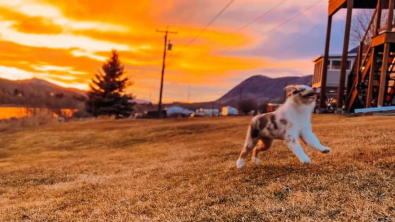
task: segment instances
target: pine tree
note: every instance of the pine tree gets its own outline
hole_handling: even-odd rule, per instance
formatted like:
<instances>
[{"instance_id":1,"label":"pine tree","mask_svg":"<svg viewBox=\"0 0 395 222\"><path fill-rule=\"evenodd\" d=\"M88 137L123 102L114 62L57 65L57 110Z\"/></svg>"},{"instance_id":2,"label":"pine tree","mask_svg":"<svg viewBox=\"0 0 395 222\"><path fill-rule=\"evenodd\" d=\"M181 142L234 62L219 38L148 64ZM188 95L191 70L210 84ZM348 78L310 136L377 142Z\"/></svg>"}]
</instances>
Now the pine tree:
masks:
<instances>
[{"instance_id":1,"label":"pine tree","mask_svg":"<svg viewBox=\"0 0 395 222\"><path fill-rule=\"evenodd\" d=\"M128 77L124 77L124 66L121 65L117 51L113 50L110 59L106 61L92 80L88 94L88 99L86 102L86 111L96 117L100 115L106 115L110 116L114 114L116 118L129 117L133 110L132 95L125 95L125 89L133 84Z\"/></svg>"}]
</instances>

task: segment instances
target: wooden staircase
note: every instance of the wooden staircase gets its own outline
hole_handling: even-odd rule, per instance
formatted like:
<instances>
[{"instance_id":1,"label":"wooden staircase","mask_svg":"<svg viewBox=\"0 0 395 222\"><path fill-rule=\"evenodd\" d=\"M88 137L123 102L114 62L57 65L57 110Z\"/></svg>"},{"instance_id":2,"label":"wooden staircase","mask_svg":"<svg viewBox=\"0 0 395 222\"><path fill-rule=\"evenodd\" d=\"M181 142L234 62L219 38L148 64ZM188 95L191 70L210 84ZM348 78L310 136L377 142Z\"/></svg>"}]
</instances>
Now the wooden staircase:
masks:
<instances>
[{"instance_id":1,"label":"wooden staircase","mask_svg":"<svg viewBox=\"0 0 395 222\"><path fill-rule=\"evenodd\" d=\"M380 86L380 78L382 71L382 62L384 47L380 46L372 45L372 39L379 34L380 30L376 32L375 21L377 18L377 9L372 17L365 35L360 44L356 62L355 62L349 77L349 85L345 99L345 106L348 112L353 112L357 108L364 108L377 106L379 88ZM385 86L384 101L383 106L392 106L395 95L395 54L394 47L391 47L388 58L388 66ZM371 87L372 85L371 99L368 100L369 81L372 80ZM367 104L370 100L372 104ZM374 75L371 78L370 75Z\"/></svg>"},{"instance_id":2,"label":"wooden staircase","mask_svg":"<svg viewBox=\"0 0 395 222\"><path fill-rule=\"evenodd\" d=\"M390 53L390 56L388 60L390 64L389 65L388 75L387 80L387 93L385 97L384 105L387 106L392 106L395 94L395 69L394 71L395 65L395 53Z\"/></svg>"}]
</instances>

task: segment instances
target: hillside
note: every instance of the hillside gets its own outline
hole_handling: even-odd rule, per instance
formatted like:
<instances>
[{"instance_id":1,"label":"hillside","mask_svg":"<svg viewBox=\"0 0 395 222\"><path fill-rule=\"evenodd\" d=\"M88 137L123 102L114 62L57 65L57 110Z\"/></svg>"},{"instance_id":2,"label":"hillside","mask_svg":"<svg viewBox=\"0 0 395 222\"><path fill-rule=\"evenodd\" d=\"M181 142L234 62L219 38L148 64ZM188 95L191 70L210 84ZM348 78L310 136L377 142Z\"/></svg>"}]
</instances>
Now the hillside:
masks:
<instances>
[{"instance_id":1,"label":"hillside","mask_svg":"<svg viewBox=\"0 0 395 222\"><path fill-rule=\"evenodd\" d=\"M53 108L75 108L77 104L85 100L86 97L85 92L77 89L69 88L65 88L51 83L44 80L33 78L34 79L22 80L14 81L0 78L0 105L4 105L23 106L46 107Z\"/></svg>"},{"instance_id":2,"label":"hillside","mask_svg":"<svg viewBox=\"0 0 395 222\"><path fill-rule=\"evenodd\" d=\"M311 85L312 81L312 77L311 75L300 77L290 77L272 78L260 75L256 75L249 78L245 80L232 89L218 100L216 100L222 104L235 105L241 100L248 99L252 99L258 102L282 102L284 98L284 90L285 86L293 84L298 84Z\"/></svg>"},{"instance_id":3,"label":"hillside","mask_svg":"<svg viewBox=\"0 0 395 222\"><path fill-rule=\"evenodd\" d=\"M232 106L237 107L240 100L251 99L257 102L262 103L277 102L282 103L284 98L285 93L284 89L286 85L297 84L312 85L312 77L311 75L300 77L290 77L272 78L261 75L257 75L249 78L245 80L236 86L227 93L220 98L214 101L207 102L187 103L175 102L168 104L164 104L164 107L169 107L174 105L183 107L189 109L193 110L201 108L212 109L212 108L219 109L224 106Z\"/></svg>"}]
</instances>

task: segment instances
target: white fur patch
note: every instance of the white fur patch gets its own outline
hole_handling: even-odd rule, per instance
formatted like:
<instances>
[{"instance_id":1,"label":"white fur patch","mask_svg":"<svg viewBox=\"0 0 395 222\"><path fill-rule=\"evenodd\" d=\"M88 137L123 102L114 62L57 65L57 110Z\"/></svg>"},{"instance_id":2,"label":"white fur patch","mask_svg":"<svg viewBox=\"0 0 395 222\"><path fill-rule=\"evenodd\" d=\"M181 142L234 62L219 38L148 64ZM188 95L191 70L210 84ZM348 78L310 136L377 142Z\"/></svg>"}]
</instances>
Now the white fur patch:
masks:
<instances>
[{"instance_id":1,"label":"white fur patch","mask_svg":"<svg viewBox=\"0 0 395 222\"><path fill-rule=\"evenodd\" d=\"M257 165L260 163L260 159L257 157L253 157L252 160L256 166Z\"/></svg>"},{"instance_id":2,"label":"white fur patch","mask_svg":"<svg viewBox=\"0 0 395 222\"><path fill-rule=\"evenodd\" d=\"M236 165L238 169L239 167L239 169L243 167L245 163L244 159L238 158L240 159L238 159Z\"/></svg>"}]
</instances>

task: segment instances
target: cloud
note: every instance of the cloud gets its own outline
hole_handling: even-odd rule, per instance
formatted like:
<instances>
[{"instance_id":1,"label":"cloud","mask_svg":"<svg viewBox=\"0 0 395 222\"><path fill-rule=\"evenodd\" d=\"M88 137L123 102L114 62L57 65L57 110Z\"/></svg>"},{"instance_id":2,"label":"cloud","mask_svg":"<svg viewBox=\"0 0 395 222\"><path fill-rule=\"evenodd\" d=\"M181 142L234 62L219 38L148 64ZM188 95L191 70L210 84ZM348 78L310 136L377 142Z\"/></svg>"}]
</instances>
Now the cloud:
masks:
<instances>
[{"instance_id":1,"label":"cloud","mask_svg":"<svg viewBox=\"0 0 395 222\"><path fill-rule=\"evenodd\" d=\"M110 54L110 49L117 49L128 75L136 83L128 91L145 98L159 94L159 85L164 44L163 33L157 33L156 28L175 30L178 34L168 35L174 49L167 52L167 59L165 77L165 101L185 100L185 89L191 84L195 95L190 101L208 101L216 99L239 82L253 75L262 74L274 77L288 75L300 75L311 74L313 68L312 59L323 52L323 42L325 38L327 3L324 1L295 19L266 35L262 34L304 10L317 0L295 1L287 0L279 7L257 22L239 32L233 32L280 3L278 0L254 0L236 1L209 27L191 43L200 30L230 1L226 0L210 0L202 1L152 0L141 1L119 0L115 2L106 0L88 1L75 0L63 1L41 0L15 0L11 1L0 1L0 47L2 51L2 67L1 76L8 77L7 73L15 73L9 78L22 78L39 77L65 86L86 89L91 79ZM334 35L332 43L332 50L337 51L341 45L341 24L343 20L337 18L334 22ZM311 32L304 35L315 26Z\"/></svg>"},{"instance_id":2,"label":"cloud","mask_svg":"<svg viewBox=\"0 0 395 222\"><path fill-rule=\"evenodd\" d=\"M14 67L0 66L0 77L14 80L18 80L22 79L31 78L35 75L22 69L19 69Z\"/></svg>"}]
</instances>

